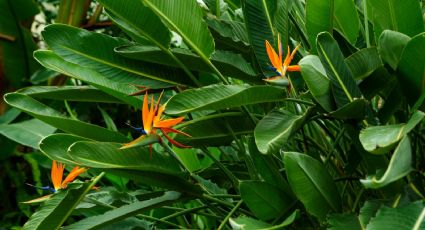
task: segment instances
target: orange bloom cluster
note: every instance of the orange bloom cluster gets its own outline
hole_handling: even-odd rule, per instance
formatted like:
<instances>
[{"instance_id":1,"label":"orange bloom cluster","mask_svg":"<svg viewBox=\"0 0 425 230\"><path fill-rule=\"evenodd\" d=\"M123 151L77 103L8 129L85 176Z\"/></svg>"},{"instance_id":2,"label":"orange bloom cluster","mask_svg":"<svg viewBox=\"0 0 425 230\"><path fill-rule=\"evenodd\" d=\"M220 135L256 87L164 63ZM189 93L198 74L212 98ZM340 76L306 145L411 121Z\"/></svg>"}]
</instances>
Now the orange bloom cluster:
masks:
<instances>
[{"instance_id":1,"label":"orange bloom cluster","mask_svg":"<svg viewBox=\"0 0 425 230\"><path fill-rule=\"evenodd\" d=\"M273 48L271 44L266 40L265 43L267 53L272 66L272 69L278 73L278 76L266 79L266 81L271 81L277 78L281 78L285 77L287 71L288 72L300 71L300 66L298 65L290 65L291 62L295 54L299 47L299 46L295 47L291 54L289 46L288 47L287 54L284 60L282 60L283 54L282 47L280 39L280 35L278 35L278 55L276 52Z\"/></svg>"},{"instance_id":2,"label":"orange bloom cluster","mask_svg":"<svg viewBox=\"0 0 425 230\"><path fill-rule=\"evenodd\" d=\"M129 148L135 145L146 137L152 134L157 134L157 130L160 130L164 137L172 144L180 148L188 148L190 147L173 140L168 134L171 133L175 133L184 135L190 137L190 135L181 131L177 130L172 127L180 123L184 120L184 117L181 117L169 119L162 119L162 115L165 109L165 105L160 106L160 102L163 93L161 93L156 104L155 104L153 95L151 98L151 102L149 107L149 97L146 91L143 102L142 111L142 115L143 127L139 128L133 128L138 131L143 135L136 139L131 142L124 144L122 148Z\"/></svg>"}]
</instances>

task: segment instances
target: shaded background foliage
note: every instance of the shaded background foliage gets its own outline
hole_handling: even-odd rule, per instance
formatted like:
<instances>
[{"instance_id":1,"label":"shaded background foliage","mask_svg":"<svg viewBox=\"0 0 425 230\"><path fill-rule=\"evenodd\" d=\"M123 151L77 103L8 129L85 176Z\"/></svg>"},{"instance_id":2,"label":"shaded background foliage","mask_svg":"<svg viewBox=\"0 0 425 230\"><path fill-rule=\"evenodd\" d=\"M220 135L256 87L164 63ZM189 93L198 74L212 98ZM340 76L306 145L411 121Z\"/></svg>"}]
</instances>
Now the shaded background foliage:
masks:
<instances>
[{"instance_id":1,"label":"shaded background foliage","mask_svg":"<svg viewBox=\"0 0 425 230\"><path fill-rule=\"evenodd\" d=\"M1 227L30 229L57 228L63 225L68 229L117 228L170 228L231 229L288 228L424 229L424 158L423 101L425 97L423 86L425 58L423 2L415 0L368 0L360 1L324 0L275 1L243 0L166 1L158 0L64 0L58 1L0 0L0 62L0 92L5 95L0 105L0 162L0 195L5 199L0 207ZM153 144L152 157L144 142L133 148L120 150L120 146L138 135L126 123L139 127L142 97L128 96L140 90L137 86L146 86L153 94L165 90L167 116L186 116L186 122L176 126L193 137L176 136L175 140L194 147L189 149L180 149L164 144ZM24 185L30 183L38 186L50 184L49 175L51 160L92 168L66 190L61 190L39 207L20 203L47 193ZM301 73L289 73L289 79L266 84L262 79L276 75L269 67L270 61L265 51L265 39L277 48L279 33L285 56L287 47L302 46L293 63L299 62ZM100 191L89 191L93 184L101 185Z\"/></svg>"}]
</instances>

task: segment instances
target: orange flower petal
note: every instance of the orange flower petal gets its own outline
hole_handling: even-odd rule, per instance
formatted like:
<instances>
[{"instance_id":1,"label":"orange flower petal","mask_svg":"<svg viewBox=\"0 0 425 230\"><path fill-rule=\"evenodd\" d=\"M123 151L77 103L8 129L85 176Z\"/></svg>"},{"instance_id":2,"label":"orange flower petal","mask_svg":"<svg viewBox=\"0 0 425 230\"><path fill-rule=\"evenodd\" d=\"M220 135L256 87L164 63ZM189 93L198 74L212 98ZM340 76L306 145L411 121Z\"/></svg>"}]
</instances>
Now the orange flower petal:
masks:
<instances>
[{"instance_id":1,"label":"orange flower petal","mask_svg":"<svg viewBox=\"0 0 425 230\"><path fill-rule=\"evenodd\" d=\"M161 131L164 133L170 133L170 132L184 135L189 137L193 137L192 136L184 132L171 128L161 128Z\"/></svg>"},{"instance_id":2,"label":"orange flower petal","mask_svg":"<svg viewBox=\"0 0 425 230\"><path fill-rule=\"evenodd\" d=\"M281 62L279 61L279 57L278 55L273 48L270 43L266 40L265 42L266 46L266 50L270 61L272 65L276 70L280 70L281 68Z\"/></svg>"},{"instance_id":3,"label":"orange flower petal","mask_svg":"<svg viewBox=\"0 0 425 230\"><path fill-rule=\"evenodd\" d=\"M144 129L146 129L149 112L148 107L148 94L146 91L146 93L143 100L142 115L142 120Z\"/></svg>"},{"instance_id":4,"label":"orange flower petal","mask_svg":"<svg viewBox=\"0 0 425 230\"><path fill-rule=\"evenodd\" d=\"M65 167L62 163L58 163L54 160L53 159L51 173L51 177L54 189L57 190L61 188L62 179L63 175L64 167Z\"/></svg>"},{"instance_id":5,"label":"orange flower petal","mask_svg":"<svg viewBox=\"0 0 425 230\"><path fill-rule=\"evenodd\" d=\"M86 171L87 171L87 168L80 168L79 166L75 166L68 175L62 183L61 186L61 188L66 188L68 183L72 182L77 176Z\"/></svg>"},{"instance_id":6,"label":"orange flower petal","mask_svg":"<svg viewBox=\"0 0 425 230\"><path fill-rule=\"evenodd\" d=\"M188 146L180 143L174 140L170 137L164 132L163 133L164 137L173 145L177 146L175 147L184 148L191 148L191 146Z\"/></svg>"},{"instance_id":7,"label":"orange flower petal","mask_svg":"<svg viewBox=\"0 0 425 230\"><path fill-rule=\"evenodd\" d=\"M184 120L184 117L180 117L171 119L160 120L154 124L154 127L157 128L167 128L171 127L180 123Z\"/></svg>"},{"instance_id":8,"label":"orange flower petal","mask_svg":"<svg viewBox=\"0 0 425 230\"><path fill-rule=\"evenodd\" d=\"M292 65L287 67L287 71L292 72L299 71L297 72L301 71L300 66L298 65Z\"/></svg>"}]
</instances>

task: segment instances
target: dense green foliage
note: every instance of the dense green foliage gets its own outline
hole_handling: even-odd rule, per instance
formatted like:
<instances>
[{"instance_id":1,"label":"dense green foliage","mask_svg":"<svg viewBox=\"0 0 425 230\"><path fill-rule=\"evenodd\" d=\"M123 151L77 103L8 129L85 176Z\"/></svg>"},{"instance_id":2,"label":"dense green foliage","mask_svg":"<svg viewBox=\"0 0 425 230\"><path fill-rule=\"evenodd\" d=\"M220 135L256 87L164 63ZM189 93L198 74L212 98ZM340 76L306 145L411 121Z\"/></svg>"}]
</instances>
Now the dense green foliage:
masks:
<instances>
[{"instance_id":1,"label":"dense green foliage","mask_svg":"<svg viewBox=\"0 0 425 230\"><path fill-rule=\"evenodd\" d=\"M425 229L425 152L424 100L425 60L424 2L416 0L182 0L102 0L38 1L48 23L55 17L57 24L48 25L42 30L38 51L36 47L28 27L39 8L30 0L0 0L0 15L5 15L0 22L0 81L4 102L0 108L0 194L5 202L0 209L0 225L5 228L42 229L124 229L181 228L206 229L342 229ZM49 193L24 184L50 185L49 172L52 159L67 164L67 170L76 165L90 169L68 186L30 204L21 203ZM146 132L147 92L158 101L162 91L161 104L166 107L162 119L185 119L168 127L152 126L157 132ZM293 49L292 69L276 79L275 62L266 49L266 41L285 58ZM45 6L57 4L60 10L51 12ZM135 130L131 127L144 126L144 131Z\"/></svg>"}]
</instances>

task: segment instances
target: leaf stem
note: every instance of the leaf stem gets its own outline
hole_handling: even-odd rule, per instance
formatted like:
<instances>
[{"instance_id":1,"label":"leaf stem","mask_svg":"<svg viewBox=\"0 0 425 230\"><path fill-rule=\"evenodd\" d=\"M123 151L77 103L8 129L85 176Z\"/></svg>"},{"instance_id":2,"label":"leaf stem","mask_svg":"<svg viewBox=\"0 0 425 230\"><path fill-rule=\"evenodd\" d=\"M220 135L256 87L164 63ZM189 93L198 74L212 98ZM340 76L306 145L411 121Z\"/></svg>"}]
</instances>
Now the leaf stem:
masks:
<instances>
[{"instance_id":1,"label":"leaf stem","mask_svg":"<svg viewBox=\"0 0 425 230\"><path fill-rule=\"evenodd\" d=\"M367 9L368 9L367 5L367 1L365 0L363 0L363 11L364 19L365 35L366 45L368 49L370 46L369 30L368 21L368 16Z\"/></svg>"},{"instance_id":2,"label":"leaf stem","mask_svg":"<svg viewBox=\"0 0 425 230\"><path fill-rule=\"evenodd\" d=\"M235 206L228 214L223 220L217 229L220 230L222 229L232 215L233 215L243 202L243 200L240 200Z\"/></svg>"}]
</instances>

